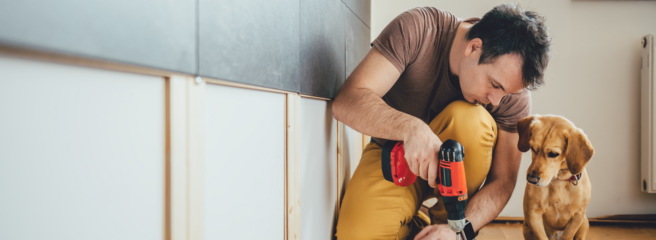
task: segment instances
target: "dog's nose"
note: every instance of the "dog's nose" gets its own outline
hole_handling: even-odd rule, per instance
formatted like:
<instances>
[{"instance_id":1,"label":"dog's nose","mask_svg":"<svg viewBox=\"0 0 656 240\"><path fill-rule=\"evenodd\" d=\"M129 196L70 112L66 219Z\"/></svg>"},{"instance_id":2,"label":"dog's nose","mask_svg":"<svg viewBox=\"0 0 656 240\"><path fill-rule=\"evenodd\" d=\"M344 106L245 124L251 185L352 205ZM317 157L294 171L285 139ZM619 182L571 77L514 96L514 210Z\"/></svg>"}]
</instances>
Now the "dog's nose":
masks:
<instances>
[{"instance_id":1,"label":"dog's nose","mask_svg":"<svg viewBox=\"0 0 656 240\"><path fill-rule=\"evenodd\" d=\"M535 175L528 174L527 177L527 181L532 184L536 184L538 183L540 178L537 176L533 176Z\"/></svg>"}]
</instances>

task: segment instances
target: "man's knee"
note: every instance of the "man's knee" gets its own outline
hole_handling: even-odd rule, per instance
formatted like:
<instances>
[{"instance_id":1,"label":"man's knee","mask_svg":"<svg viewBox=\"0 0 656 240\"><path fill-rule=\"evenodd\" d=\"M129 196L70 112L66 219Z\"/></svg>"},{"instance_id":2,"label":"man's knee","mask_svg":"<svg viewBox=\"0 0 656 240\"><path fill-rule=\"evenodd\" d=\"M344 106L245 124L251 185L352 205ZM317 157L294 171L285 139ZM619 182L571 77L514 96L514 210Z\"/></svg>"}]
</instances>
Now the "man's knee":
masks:
<instances>
[{"instance_id":1,"label":"man's knee","mask_svg":"<svg viewBox=\"0 0 656 240\"><path fill-rule=\"evenodd\" d=\"M445 131L450 131L448 135L452 135L462 141L473 140L479 142L481 141L493 144L496 142L497 128L496 123L488 111L482 106L458 100L451 103L436 117L433 120L429 125L437 135L441 135Z\"/></svg>"},{"instance_id":2,"label":"man's knee","mask_svg":"<svg viewBox=\"0 0 656 240\"><path fill-rule=\"evenodd\" d=\"M442 112L446 114L452 118L460 120L473 118L483 122L488 121L495 121L490 114L482 105L472 104L462 100L458 100L449 104Z\"/></svg>"}]
</instances>

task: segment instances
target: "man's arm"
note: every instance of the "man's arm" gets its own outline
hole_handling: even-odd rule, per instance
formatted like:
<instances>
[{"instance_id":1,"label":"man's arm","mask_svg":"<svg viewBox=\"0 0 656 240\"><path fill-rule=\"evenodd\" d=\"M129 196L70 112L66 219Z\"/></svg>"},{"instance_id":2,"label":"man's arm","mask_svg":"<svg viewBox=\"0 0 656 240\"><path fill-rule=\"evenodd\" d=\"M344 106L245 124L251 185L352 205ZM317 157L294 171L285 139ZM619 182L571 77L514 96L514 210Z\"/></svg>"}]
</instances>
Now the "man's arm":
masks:
<instances>
[{"instance_id":1,"label":"man's arm","mask_svg":"<svg viewBox=\"0 0 656 240\"><path fill-rule=\"evenodd\" d=\"M498 216L507 203L511 196L516 184L522 154L516 147L519 137L518 133L510 133L499 129L498 139L493 156L492 165L484 185L469 201L466 211L465 216L472 224L475 231L479 230L485 225Z\"/></svg>"},{"instance_id":2,"label":"man's arm","mask_svg":"<svg viewBox=\"0 0 656 240\"><path fill-rule=\"evenodd\" d=\"M411 171L415 174L428 181L431 186L435 187L435 180L437 176L437 164L436 153L441 145L441 141L423 121L415 117L392 108L381 99L389 91L396 82L401 74L391 62L376 49L372 48L366 56L344 83L332 104L333 117L360 132L371 136L393 140L404 141L405 156Z\"/></svg>"},{"instance_id":3,"label":"man's arm","mask_svg":"<svg viewBox=\"0 0 656 240\"><path fill-rule=\"evenodd\" d=\"M333 114L337 120L364 134L394 140L402 140L405 132L403 131L406 126L405 122L410 122L414 121L413 117L392 108L381 99L391 88L396 82L400 75L399 71L377 49L372 48L363 60L346 80L338 93L332 106Z\"/></svg>"}]
</instances>

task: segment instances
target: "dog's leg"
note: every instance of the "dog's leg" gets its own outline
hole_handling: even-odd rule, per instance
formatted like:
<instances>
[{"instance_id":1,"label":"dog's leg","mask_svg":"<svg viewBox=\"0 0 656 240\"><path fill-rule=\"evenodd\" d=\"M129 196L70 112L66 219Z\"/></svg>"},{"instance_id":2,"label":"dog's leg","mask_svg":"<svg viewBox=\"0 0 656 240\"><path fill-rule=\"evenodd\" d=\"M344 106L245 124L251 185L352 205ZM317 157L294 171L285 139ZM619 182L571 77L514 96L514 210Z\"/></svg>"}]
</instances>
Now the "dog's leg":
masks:
<instances>
[{"instance_id":1,"label":"dog's leg","mask_svg":"<svg viewBox=\"0 0 656 240\"><path fill-rule=\"evenodd\" d=\"M580 227L579 228L575 235L574 239L577 240L584 240L586 237L589 230L589 222L587 218L588 217L583 216L583 220Z\"/></svg>"},{"instance_id":2,"label":"dog's leg","mask_svg":"<svg viewBox=\"0 0 656 240\"><path fill-rule=\"evenodd\" d=\"M531 240L538 239L532 232L526 221L523 225L523 231L524 239L527 240Z\"/></svg>"},{"instance_id":3,"label":"dog's leg","mask_svg":"<svg viewBox=\"0 0 656 240\"><path fill-rule=\"evenodd\" d=\"M524 235L526 240L531 239L548 240L544 227L542 217L542 213L536 213L534 212L529 215L527 220L524 225Z\"/></svg>"},{"instance_id":4,"label":"dog's leg","mask_svg":"<svg viewBox=\"0 0 656 240\"><path fill-rule=\"evenodd\" d=\"M584 217L585 218L586 218L583 214L579 213L575 213L572 217L567 225L564 230L562 238L564 240L570 240L574 238L574 236L578 231L582 225Z\"/></svg>"}]
</instances>

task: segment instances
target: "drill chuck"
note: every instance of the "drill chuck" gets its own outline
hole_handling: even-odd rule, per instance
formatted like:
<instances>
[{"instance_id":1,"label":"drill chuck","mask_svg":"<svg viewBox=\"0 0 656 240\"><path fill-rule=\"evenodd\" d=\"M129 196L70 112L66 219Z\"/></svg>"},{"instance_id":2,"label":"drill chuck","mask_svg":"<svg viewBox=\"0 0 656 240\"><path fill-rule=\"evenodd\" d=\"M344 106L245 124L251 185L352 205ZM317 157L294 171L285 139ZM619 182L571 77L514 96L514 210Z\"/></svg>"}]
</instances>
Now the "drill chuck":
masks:
<instances>
[{"instance_id":1,"label":"drill chuck","mask_svg":"<svg viewBox=\"0 0 656 240\"><path fill-rule=\"evenodd\" d=\"M460 220L448 220L448 224L451 230L457 233L463 231L466 223L466 221L464 218Z\"/></svg>"}]
</instances>

